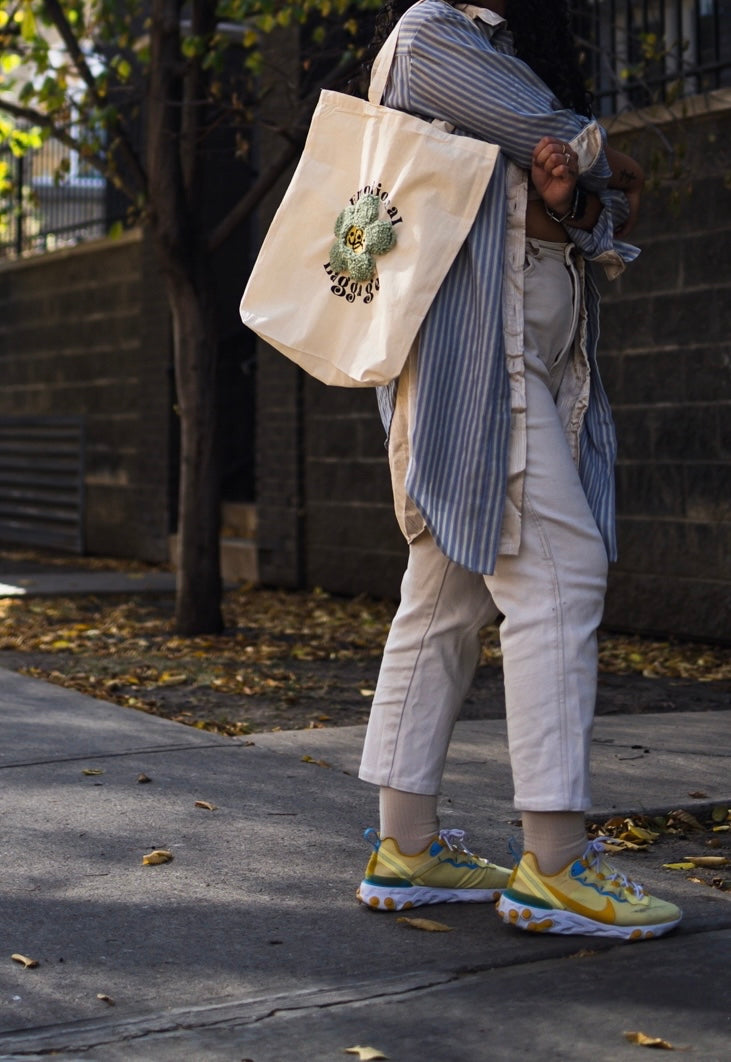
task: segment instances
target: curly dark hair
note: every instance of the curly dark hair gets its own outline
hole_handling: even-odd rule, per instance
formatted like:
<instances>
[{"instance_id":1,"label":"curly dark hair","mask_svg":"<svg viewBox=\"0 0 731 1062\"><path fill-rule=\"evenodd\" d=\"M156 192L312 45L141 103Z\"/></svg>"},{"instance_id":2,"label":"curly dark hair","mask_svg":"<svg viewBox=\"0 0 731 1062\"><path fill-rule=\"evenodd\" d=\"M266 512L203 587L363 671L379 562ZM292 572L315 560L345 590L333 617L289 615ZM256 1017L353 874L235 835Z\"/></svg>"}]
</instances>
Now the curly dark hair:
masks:
<instances>
[{"instance_id":1,"label":"curly dark hair","mask_svg":"<svg viewBox=\"0 0 731 1062\"><path fill-rule=\"evenodd\" d=\"M569 107L586 116L591 116L591 101L581 68L572 25L572 14L567 0L506 0L506 17L513 36L517 55L547 84L564 107Z\"/></svg>"},{"instance_id":2,"label":"curly dark hair","mask_svg":"<svg viewBox=\"0 0 731 1062\"><path fill-rule=\"evenodd\" d=\"M567 0L506 0L506 17L513 36L516 52L552 90L562 105L587 116L591 116L591 102L581 69L573 32L571 11ZM369 46L364 65L365 87L361 79L357 88L367 91L367 77L376 54L402 15L416 0L387 0L376 16L374 37Z\"/></svg>"}]
</instances>

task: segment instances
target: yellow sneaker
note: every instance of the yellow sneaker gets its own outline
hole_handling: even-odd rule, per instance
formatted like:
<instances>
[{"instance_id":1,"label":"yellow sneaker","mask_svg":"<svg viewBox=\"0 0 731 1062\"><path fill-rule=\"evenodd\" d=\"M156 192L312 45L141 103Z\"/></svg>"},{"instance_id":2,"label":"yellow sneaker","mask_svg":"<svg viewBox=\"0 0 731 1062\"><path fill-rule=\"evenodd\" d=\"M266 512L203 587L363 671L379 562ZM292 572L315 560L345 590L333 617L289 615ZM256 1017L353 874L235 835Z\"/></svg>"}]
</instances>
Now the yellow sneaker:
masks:
<instances>
[{"instance_id":1,"label":"yellow sneaker","mask_svg":"<svg viewBox=\"0 0 731 1062\"><path fill-rule=\"evenodd\" d=\"M404 855L393 838L381 838L372 827L363 834L374 848L356 896L363 904L378 910L401 910L421 905L452 902L495 902L509 879L510 871L471 853L464 845L464 830L443 830L423 852L413 855Z\"/></svg>"},{"instance_id":2,"label":"yellow sneaker","mask_svg":"<svg viewBox=\"0 0 731 1062\"><path fill-rule=\"evenodd\" d=\"M676 906L645 893L642 886L630 880L601 857L606 845L599 839L589 843L583 857L571 863L556 875L542 875L532 852L524 853L500 899L497 909L504 922L527 930L560 934L576 934L609 937L633 941L659 936L674 928L681 921L682 911Z\"/></svg>"}]
</instances>

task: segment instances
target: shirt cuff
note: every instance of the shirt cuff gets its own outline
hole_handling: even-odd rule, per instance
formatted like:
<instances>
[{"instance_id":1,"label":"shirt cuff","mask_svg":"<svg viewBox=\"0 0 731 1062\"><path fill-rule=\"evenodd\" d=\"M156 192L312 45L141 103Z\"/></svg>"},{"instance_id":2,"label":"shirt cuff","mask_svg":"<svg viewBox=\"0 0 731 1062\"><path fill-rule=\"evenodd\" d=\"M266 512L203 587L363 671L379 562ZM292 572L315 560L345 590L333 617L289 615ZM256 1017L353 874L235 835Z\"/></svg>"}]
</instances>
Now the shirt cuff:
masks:
<instances>
[{"instance_id":1,"label":"shirt cuff","mask_svg":"<svg viewBox=\"0 0 731 1062\"><path fill-rule=\"evenodd\" d=\"M605 189L600 192L603 208L593 229L589 231L573 228L569 224L565 226L572 240L585 258L603 266L606 275L609 280L614 280L623 273L626 266L640 255L640 249L634 245L614 239L615 230L627 216L628 210L626 198L623 193L613 190Z\"/></svg>"},{"instance_id":2,"label":"shirt cuff","mask_svg":"<svg viewBox=\"0 0 731 1062\"><path fill-rule=\"evenodd\" d=\"M611 170L603 153L606 135L606 130L595 121L591 121L568 144L578 154L578 168L580 176L590 172L595 179L607 180L611 175Z\"/></svg>"}]
</instances>

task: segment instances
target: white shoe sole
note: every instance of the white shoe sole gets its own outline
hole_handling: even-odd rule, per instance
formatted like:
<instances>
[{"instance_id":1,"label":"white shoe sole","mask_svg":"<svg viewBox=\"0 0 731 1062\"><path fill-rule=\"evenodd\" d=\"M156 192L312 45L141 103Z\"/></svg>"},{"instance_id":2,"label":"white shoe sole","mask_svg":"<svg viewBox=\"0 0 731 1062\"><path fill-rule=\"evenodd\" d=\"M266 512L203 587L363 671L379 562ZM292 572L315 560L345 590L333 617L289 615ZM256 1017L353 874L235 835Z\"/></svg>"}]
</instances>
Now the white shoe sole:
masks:
<instances>
[{"instance_id":1,"label":"white shoe sole","mask_svg":"<svg viewBox=\"0 0 731 1062\"><path fill-rule=\"evenodd\" d=\"M459 902L468 903L495 903L503 893L501 889L478 890L474 889L454 889L432 888L425 886L394 887L372 885L363 880L356 893L357 900L375 910L397 911L430 904L453 903Z\"/></svg>"},{"instance_id":2,"label":"white shoe sole","mask_svg":"<svg viewBox=\"0 0 731 1062\"><path fill-rule=\"evenodd\" d=\"M627 926L603 923L570 911L540 907L533 907L529 904L515 900L503 895L498 903L497 911L504 922L524 930L567 935L583 935L635 941L661 936L676 927L682 918L682 911L676 920L659 924Z\"/></svg>"}]
</instances>

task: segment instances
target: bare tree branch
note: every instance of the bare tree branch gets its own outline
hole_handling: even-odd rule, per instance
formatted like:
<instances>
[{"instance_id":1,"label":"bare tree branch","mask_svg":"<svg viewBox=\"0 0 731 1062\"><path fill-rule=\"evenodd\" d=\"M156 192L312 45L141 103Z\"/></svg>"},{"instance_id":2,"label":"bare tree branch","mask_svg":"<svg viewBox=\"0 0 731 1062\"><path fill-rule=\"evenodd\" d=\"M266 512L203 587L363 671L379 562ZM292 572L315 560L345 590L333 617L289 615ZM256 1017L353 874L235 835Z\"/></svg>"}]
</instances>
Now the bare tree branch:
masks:
<instances>
[{"instance_id":1,"label":"bare tree branch","mask_svg":"<svg viewBox=\"0 0 731 1062\"><path fill-rule=\"evenodd\" d=\"M258 178L254 184L229 212L211 233L206 245L209 252L216 250L253 211L299 154L304 143L305 136L303 131L301 142L297 143L293 139L288 143L272 165Z\"/></svg>"},{"instance_id":2,"label":"bare tree branch","mask_svg":"<svg viewBox=\"0 0 731 1062\"><path fill-rule=\"evenodd\" d=\"M299 154L304 146L312 112L321 90L345 84L361 67L361 60L354 60L339 67L311 92L302 102L298 116L289 129L277 130L287 142L280 154L275 160L259 177L254 184L212 231L206 245L209 252L216 250L253 211Z\"/></svg>"},{"instance_id":3,"label":"bare tree branch","mask_svg":"<svg viewBox=\"0 0 731 1062\"><path fill-rule=\"evenodd\" d=\"M105 101L99 93L95 78L82 51L80 43L65 14L58 0L43 0L43 6L60 35L79 74L87 87L95 105L101 109L105 106ZM136 192L145 192L147 185L147 177L140 160L130 141L123 126L118 117L110 124L115 143L128 166L137 185ZM134 201L135 192L124 188L125 193Z\"/></svg>"},{"instance_id":4,"label":"bare tree branch","mask_svg":"<svg viewBox=\"0 0 731 1062\"><path fill-rule=\"evenodd\" d=\"M103 101L99 94L95 79L89 67L78 40L65 15L58 0L43 0L43 6L60 35L79 74L89 90L96 105L102 107Z\"/></svg>"}]
</instances>

